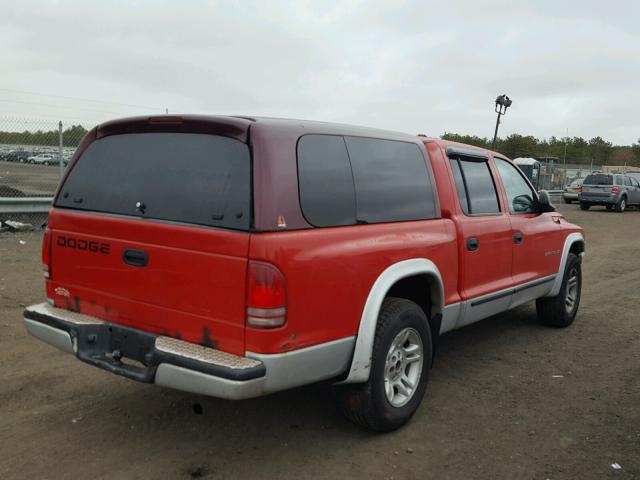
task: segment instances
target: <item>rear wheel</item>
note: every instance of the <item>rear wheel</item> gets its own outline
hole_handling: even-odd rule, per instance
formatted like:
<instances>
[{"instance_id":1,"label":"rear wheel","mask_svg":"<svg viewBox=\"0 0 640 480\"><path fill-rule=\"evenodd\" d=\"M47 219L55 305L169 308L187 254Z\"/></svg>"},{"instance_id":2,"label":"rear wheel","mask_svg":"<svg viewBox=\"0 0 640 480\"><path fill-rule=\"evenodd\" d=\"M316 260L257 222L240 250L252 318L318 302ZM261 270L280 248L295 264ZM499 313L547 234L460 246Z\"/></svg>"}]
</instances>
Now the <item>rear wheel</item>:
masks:
<instances>
[{"instance_id":1,"label":"rear wheel","mask_svg":"<svg viewBox=\"0 0 640 480\"><path fill-rule=\"evenodd\" d=\"M619 213L625 212L627 204L626 196L622 196L618 202L615 206L615 211Z\"/></svg>"},{"instance_id":2,"label":"rear wheel","mask_svg":"<svg viewBox=\"0 0 640 480\"><path fill-rule=\"evenodd\" d=\"M580 209L583 210L589 210L589 209L591 205L590 203L581 201L580 204Z\"/></svg>"},{"instance_id":3,"label":"rear wheel","mask_svg":"<svg viewBox=\"0 0 640 480\"><path fill-rule=\"evenodd\" d=\"M614 207L610 204L606 204L605 206L606 210L610 210Z\"/></svg>"},{"instance_id":4,"label":"rear wheel","mask_svg":"<svg viewBox=\"0 0 640 480\"><path fill-rule=\"evenodd\" d=\"M563 328L569 326L574 320L578 310L581 296L581 262L577 255L570 253L567 259L562 284L558 295L551 297L543 297L536 300L536 307L538 318L543 324L555 327Z\"/></svg>"},{"instance_id":5,"label":"rear wheel","mask_svg":"<svg viewBox=\"0 0 640 480\"><path fill-rule=\"evenodd\" d=\"M370 374L368 381L362 384L336 386L336 392L339 406L347 418L359 425L374 431L385 432L397 429L406 423L413 415L422 401L426 387L432 359L432 341L430 328L424 311L415 303L405 299L389 297L384 300L378 320L374 341Z\"/></svg>"},{"instance_id":6,"label":"rear wheel","mask_svg":"<svg viewBox=\"0 0 640 480\"><path fill-rule=\"evenodd\" d=\"M563 197L564 203L569 204L573 203L572 202L572 201L573 200L569 199Z\"/></svg>"}]
</instances>

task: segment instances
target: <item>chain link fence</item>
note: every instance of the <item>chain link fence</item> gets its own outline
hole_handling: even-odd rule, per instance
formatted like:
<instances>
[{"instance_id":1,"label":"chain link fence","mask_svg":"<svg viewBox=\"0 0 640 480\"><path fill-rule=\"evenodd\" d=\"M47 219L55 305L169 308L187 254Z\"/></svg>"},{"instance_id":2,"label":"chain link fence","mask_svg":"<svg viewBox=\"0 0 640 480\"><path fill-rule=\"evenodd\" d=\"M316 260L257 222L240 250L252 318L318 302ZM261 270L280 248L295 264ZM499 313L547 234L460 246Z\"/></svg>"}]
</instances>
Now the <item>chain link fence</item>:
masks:
<instances>
[{"instance_id":1,"label":"chain link fence","mask_svg":"<svg viewBox=\"0 0 640 480\"><path fill-rule=\"evenodd\" d=\"M87 126L69 123L63 121L0 117L0 223L0 228L12 230L40 228L46 221L52 198L66 167L87 130Z\"/></svg>"},{"instance_id":2,"label":"chain link fence","mask_svg":"<svg viewBox=\"0 0 640 480\"><path fill-rule=\"evenodd\" d=\"M0 229L16 229L11 225L28 224L24 228L39 228L45 223L54 193L67 165L90 126L59 120L52 120L0 117ZM600 165L588 164L575 164L541 159L538 188L553 191L559 191L576 179L583 178L592 171L604 168Z\"/></svg>"},{"instance_id":3,"label":"chain link fence","mask_svg":"<svg viewBox=\"0 0 640 480\"><path fill-rule=\"evenodd\" d=\"M550 191L560 191L575 180L579 179L583 179L594 170L600 170L604 167L600 165L588 164L571 164L551 162L546 162L542 159L541 164L538 188Z\"/></svg>"}]
</instances>

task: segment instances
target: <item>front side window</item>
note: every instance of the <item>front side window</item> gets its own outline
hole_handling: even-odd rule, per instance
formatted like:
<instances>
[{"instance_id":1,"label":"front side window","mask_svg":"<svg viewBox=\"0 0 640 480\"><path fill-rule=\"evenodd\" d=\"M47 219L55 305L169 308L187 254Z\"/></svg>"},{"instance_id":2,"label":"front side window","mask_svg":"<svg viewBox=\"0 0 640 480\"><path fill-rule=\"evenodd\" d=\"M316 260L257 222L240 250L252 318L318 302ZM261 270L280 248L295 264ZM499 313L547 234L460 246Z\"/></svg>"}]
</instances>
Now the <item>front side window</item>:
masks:
<instances>
[{"instance_id":1,"label":"front side window","mask_svg":"<svg viewBox=\"0 0 640 480\"><path fill-rule=\"evenodd\" d=\"M500 177L506 192L510 213L536 213L535 202L535 198L534 193L517 168L507 161L499 158L494 158L498 171Z\"/></svg>"}]
</instances>

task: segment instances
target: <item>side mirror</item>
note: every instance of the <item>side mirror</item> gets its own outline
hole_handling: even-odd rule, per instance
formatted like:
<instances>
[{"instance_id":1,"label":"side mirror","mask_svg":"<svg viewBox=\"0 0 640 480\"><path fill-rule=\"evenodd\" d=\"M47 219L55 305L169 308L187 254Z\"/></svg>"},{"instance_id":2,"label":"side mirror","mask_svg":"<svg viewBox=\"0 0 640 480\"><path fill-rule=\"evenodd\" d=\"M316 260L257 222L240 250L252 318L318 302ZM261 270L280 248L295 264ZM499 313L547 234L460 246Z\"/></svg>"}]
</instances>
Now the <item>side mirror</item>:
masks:
<instances>
[{"instance_id":1,"label":"side mirror","mask_svg":"<svg viewBox=\"0 0 640 480\"><path fill-rule=\"evenodd\" d=\"M539 213L554 212L558 209L551 203L550 194L545 190L540 190L538 193L538 209Z\"/></svg>"},{"instance_id":2,"label":"side mirror","mask_svg":"<svg viewBox=\"0 0 640 480\"><path fill-rule=\"evenodd\" d=\"M514 212L519 213L533 213L537 211L536 204L535 200L531 196L527 194L523 194L515 197L512 202Z\"/></svg>"}]
</instances>

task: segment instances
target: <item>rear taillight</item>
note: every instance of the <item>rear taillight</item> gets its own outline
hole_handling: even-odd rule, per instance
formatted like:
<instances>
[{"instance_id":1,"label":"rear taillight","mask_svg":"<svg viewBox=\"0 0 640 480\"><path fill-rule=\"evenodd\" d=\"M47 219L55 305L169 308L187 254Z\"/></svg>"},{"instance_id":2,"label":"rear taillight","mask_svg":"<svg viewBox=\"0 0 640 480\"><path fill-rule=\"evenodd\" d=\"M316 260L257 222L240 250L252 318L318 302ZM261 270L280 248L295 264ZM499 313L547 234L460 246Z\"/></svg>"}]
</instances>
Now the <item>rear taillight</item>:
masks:
<instances>
[{"instance_id":1,"label":"rear taillight","mask_svg":"<svg viewBox=\"0 0 640 480\"><path fill-rule=\"evenodd\" d=\"M47 279L51 278L51 237L52 237L50 228L46 228L43 236L42 251L42 260L43 276Z\"/></svg>"},{"instance_id":2,"label":"rear taillight","mask_svg":"<svg viewBox=\"0 0 640 480\"><path fill-rule=\"evenodd\" d=\"M578 193L582 192L582 186L578 186L577 188L576 186L576 190Z\"/></svg>"},{"instance_id":3,"label":"rear taillight","mask_svg":"<svg viewBox=\"0 0 640 480\"><path fill-rule=\"evenodd\" d=\"M275 266L263 262L249 261L247 287L247 326L262 328L273 328L283 326L286 320L286 284L284 276Z\"/></svg>"},{"instance_id":4,"label":"rear taillight","mask_svg":"<svg viewBox=\"0 0 640 480\"><path fill-rule=\"evenodd\" d=\"M620 188L618 186L614 186L613 188L612 186L611 192L614 193L618 193L620 192Z\"/></svg>"}]
</instances>

